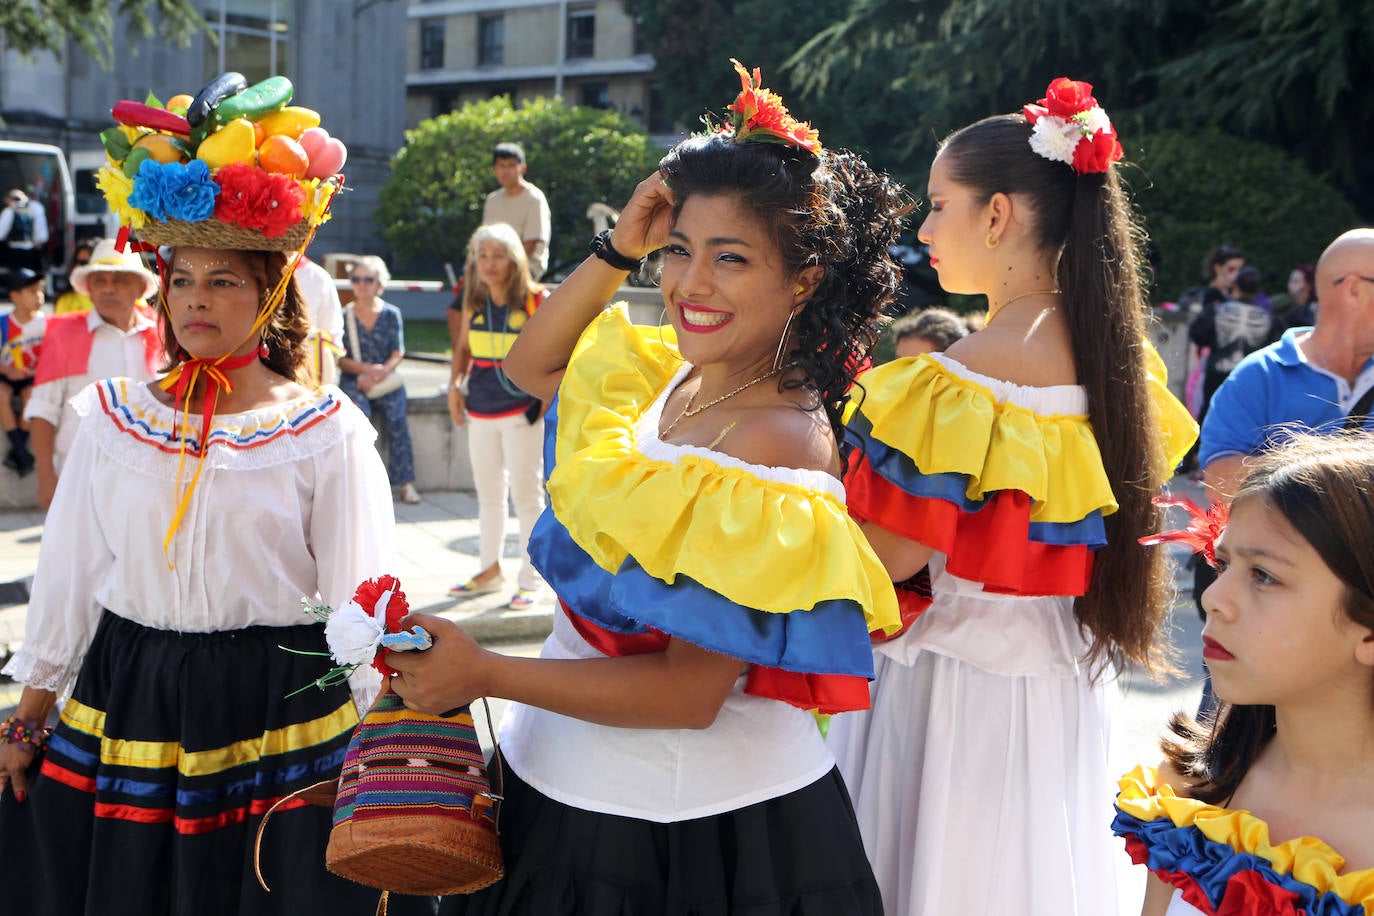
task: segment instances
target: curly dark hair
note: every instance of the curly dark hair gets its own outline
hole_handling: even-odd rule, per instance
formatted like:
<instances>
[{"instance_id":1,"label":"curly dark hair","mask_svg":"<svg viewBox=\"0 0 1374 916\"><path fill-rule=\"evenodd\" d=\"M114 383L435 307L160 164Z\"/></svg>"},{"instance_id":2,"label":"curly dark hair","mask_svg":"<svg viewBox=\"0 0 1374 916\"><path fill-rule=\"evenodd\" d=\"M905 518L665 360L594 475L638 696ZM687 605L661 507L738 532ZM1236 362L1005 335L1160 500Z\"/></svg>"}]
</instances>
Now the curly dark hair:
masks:
<instances>
[{"instance_id":1,"label":"curly dark hair","mask_svg":"<svg viewBox=\"0 0 1374 916\"><path fill-rule=\"evenodd\" d=\"M909 208L903 187L886 175L875 172L856 154L846 151L824 151L820 156L786 145L713 136L689 138L676 146L660 161L659 169L675 195L677 213L692 194L730 194L751 211L776 243L789 277L816 265L825 271L814 294L793 322L788 359L801 370L780 384L785 388L808 388L825 409L838 443L843 441L843 412L857 373L881 332L881 315L895 301L902 273L888 248L895 243Z\"/></svg>"},{"instance_id":2,"label":"curly dark hair","mask_svg":"<svg viewBox=\"0 0 1374 916\"><path fill-rule=\"evenodd\" d=\"M273 371L292 381L301 381L303 377L300 371L306 360L306 354L303 344L310 330L307 307L293 275L288 281L285 297L263 330L262 337L269 351L264 363ZM267 296L290 268L289 253L280 251L242 251L254 271L263 298ZM164 349L171 359L164 372L184 362L185 356L176 339L165 297L176 252L173 248L165 262L160 293L159 330Z\"/></svg>"}]
</instances>

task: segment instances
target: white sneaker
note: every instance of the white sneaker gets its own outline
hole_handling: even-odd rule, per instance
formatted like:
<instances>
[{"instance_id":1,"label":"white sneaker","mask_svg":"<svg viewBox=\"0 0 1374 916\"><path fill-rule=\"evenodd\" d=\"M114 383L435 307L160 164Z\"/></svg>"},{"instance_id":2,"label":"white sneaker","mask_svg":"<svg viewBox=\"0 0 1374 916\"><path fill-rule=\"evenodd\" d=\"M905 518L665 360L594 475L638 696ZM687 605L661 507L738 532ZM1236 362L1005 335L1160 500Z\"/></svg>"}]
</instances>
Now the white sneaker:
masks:
<instances>
[{"instance_id":1,"label":"white sneaker","mask_svg":"<svg viewBox=\"0 0 1374 916\"><path fill-rule=\"evenodd\" d=\"M402 486L401 491L400 498L403 503L413 505L421 502L421 497L413 483L407 482Z\"/></svg>"}]
</instances>

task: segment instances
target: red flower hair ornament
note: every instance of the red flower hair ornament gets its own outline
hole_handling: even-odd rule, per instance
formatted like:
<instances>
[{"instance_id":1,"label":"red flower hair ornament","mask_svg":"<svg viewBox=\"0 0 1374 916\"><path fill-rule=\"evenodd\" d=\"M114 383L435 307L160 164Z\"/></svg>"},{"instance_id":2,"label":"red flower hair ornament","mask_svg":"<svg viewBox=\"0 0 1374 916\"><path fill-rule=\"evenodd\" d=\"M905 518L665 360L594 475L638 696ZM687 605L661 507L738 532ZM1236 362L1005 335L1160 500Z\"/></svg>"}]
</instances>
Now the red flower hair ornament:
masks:
<instances>
[{"instance_id":1,"label":"red flower hair ornament","mask_svg":"<svg viewBox=\"0 0 1374 916\"><path fill-rule=\"evenodd\" d=\"M1050 83L1045 95L1036 103L1023 106L1023 114L1033 126L1030 147L1040 156L1069 165L1080 174L1102 173L1123 157L1123 149L1107 115L1092 95L1092 84L1060 77Z\"/></svg>"},{"instance_id":2,"label":"red flower hair ornament","mask_svg":"<svg viewBox=\"0 0 1374 916\"><path fill-rule=\"evenodd\" d=\"M1162 507L1176 507L1185 509L1191 518L1186 528L1163 532L1139 538L1139 543L1145 546L1153 546L1164 543L1177 542L1189 545L1194 553L1200 553L1211 567L1217 567L1216 542L1224 530L1229 520L1229 503L1213 503L1205 512L1186 497L1156 496L1152 501L1154 505Z\"/></svg>"},{"instance_id":3,"label":"red flower hair ornament","mask_svg":"<svg viewBox=\"0 0 1374 916\"><path fill-rule=\"evenodd\" d=\"M426 630L417 626L408 631L401 630L400 622L409 612L408 602L398 579L388 574L365 581L358 586L353 597L337 610L302 599L302 606L308 615L325 623L325 636L330 652L296 654L329 655L337 666L301 690L314 686L324 688L346 680L357 669L369 663L386 677L396 673L384 660L388 650L423 650L432 646L432 639Z\"/></svg>"},{"instance_id":4,"label":"red flower hair ornament","mask_svg":"<svg viewBox=\"0 0 1374 916\"><path fill-rule=\"evenodd\" d=\"M741 80L742 90L726 109L732 113L726 120L718 124L708 115L702 116L710 134L758 142L778 143L804 149L818 156L823 152L816 130L807 122L798 122L789 112L778 95L761 86L761 70L756 68L750 73L737 59L730 60Z\"/></svg>"}]
</instances>

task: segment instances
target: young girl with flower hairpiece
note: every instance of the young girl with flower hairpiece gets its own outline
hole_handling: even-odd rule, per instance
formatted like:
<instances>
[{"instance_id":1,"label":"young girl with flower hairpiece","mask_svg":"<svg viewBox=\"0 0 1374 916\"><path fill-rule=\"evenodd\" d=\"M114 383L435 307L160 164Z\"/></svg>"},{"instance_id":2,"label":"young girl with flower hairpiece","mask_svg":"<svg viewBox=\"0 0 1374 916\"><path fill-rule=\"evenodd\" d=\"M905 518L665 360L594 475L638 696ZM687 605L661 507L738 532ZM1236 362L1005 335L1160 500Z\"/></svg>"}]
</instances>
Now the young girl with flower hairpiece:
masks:
<instances>
[{"instance_id":1,"label":"young girl with flower hairpiece","mask_svg":"<svg viewBox=\"0 0 1374 916\"><path fill-rule=\"evenodd\" d=\"M1182 714L1174 716L1159 770L1138 767L1121 779L1114 830L1123 837L1132 860L1151 869L1142 916L1279 916L1283 914L1363 916L1374 912L1374 673L1374 458L1374 438L1352 434L1296 437L1257 460L1232 501L1229 521L1214 549L1218 578L1203 594L1205 656L1219 704L1214 717L1200 722Z\"/></svg>"},{"instance_id":2,"label":"young girl with flower hairpiece","mask_svg":"<svg viewBox=\"0 0 1374 916\"><path fill-rule=\"evenodd\" d=\"M836 717L829 731L890 916L1106 914L1118 906L1110 844L1104 824L1111 784L1107 756L1111 680L1127 661L1152 666L1168 602L1162 557L1136 540L1157 525L1151 496L1196 434L1196 426L1162 385L1162 363L1146 342L1138 239L1116 169L1121 144L1087 83L1058 78L1037 105L968 125L944 140L929 172L927 215L918 233L946 291L988 296L987 324L942 353L895 360L861 377L866 396L848 426L857 442L846 479L849 507L900 589L906 631L877 645L872 709Z\"/></svg>"},{"instance_id":3,"label":"young girl with flower hairpiece","mask_svg":"<svg viewBox=\"0 0 1374 916\"><path fill-rule=\"evenodd\" d=\"M486 694L516 700L501 730L503 881L470 897L445 899L445 913L557 916L727 916L862 916L881 912L881 903L844 788L811 712L861 708L868 703L869 629L896 628L896 601L886 575L843 508L839 420L857 363L874 340L880 310L895 294L898 273L889 253L905 211L900 189L850 153L823 150L810 126L798 123L741 67L743 87L727 126L679 143L638 187L611 233L527 322L503 365L515 383L534 396L550 400L549 500L529 542L532 559L560 599L552 634L538 659L509 658L481 649L448 620L411 615L434 633L434 648L389 660L402 674L391 682L409 706L438 713ZM667 247L661 287L670 327L635 327L621 308L603 309L644 255Z\"/></svg>"}]
</instances>

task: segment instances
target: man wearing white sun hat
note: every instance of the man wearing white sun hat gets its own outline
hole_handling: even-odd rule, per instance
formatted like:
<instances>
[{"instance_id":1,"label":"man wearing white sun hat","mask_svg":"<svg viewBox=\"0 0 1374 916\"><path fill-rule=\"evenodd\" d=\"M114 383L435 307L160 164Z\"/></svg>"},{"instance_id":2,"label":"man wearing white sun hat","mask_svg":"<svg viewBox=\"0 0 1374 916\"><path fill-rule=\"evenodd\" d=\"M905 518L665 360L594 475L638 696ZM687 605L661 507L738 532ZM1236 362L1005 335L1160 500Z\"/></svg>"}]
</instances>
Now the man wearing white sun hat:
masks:
<instances>
[{"instance_id":1,"label":"man wearing white sun hat","mask_svg":"<svg viewBox=\"0 0 1374 916\"><path fill-rule=\"evenodd\" d=\"M90 263L71 272L71 285L76 291L92 298L92 311L50 317L45 337L44 354L24 416L30 422L31 448L37 463L39 504L46 509L52 498L61 464L74 438L77 418L68 401L91 381L112 376L124 376L145 381L154 377L165 358L158 336L155 316L146 301L157 292L158 278L133 251L118 252L114 240L102 240L92 253Z\"/></svg>"}]
</instances>

